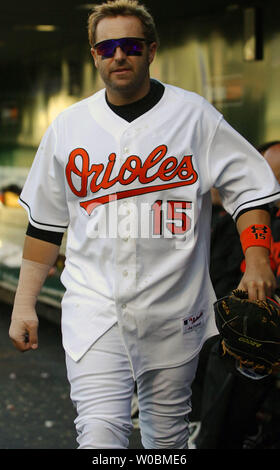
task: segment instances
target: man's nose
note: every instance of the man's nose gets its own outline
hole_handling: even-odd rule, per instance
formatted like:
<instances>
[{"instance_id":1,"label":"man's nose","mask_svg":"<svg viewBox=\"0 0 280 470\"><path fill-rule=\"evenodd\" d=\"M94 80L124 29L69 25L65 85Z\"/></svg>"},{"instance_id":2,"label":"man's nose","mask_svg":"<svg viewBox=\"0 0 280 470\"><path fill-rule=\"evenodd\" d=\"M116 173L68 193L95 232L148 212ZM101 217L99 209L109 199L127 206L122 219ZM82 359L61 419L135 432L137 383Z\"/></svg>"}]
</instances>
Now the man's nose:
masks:
<instances>
[{"instance_id":1,"label":"man's nose","mask_svg":"<svg viewBox=\"0 0 280 470\"><path fill-rule=\"evenodd\" d=\"M115 50L114 56L115 60L121 60L126 59L126 55L124 51L122 50L120 46L118 46Z\"/></svg>"}]
</instances>

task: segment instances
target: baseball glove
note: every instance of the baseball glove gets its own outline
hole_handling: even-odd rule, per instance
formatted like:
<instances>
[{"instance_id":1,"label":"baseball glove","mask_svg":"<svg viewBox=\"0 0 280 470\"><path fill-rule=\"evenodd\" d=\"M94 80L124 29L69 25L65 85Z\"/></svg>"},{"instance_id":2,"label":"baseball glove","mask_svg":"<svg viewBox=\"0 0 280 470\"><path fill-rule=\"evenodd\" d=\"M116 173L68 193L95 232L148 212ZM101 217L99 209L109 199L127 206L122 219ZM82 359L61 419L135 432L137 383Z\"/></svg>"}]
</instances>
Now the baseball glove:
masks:
<instances>
[{"instance_id":1,"label":"baseball glove","mask_svg":"<svg viewBox=\"0 0 280 470\"><path fill-rule=\"evenodd\" d=\"M247 292L239 290L233 290L231 294L216 301L214 305L216 324L220 334L221 346L223 356L234 358L236 368L242 373L244 370L253 372L252 378L263 377L271 374L279 368L280 364L280 305L276 300L269 298L264 301L257 300L253 301L249 300ZM245 372L245 375L250 375Z\"/></svg>"}]
</instances>

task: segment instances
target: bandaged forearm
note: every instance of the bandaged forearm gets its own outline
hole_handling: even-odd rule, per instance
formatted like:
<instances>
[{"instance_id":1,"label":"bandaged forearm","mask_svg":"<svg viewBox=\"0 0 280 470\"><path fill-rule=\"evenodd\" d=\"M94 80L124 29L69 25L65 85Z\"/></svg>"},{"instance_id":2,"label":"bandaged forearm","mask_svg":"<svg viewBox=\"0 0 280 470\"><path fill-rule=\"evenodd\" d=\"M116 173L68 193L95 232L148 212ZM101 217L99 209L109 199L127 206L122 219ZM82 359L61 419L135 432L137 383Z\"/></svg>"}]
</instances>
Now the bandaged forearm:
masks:
<instances>
[{"instance_id":1,"label":"bandaged forearm","mask_svg":"<svg viewBox=\"0 0 280 470\"><path fill-rule=\"evenodd\" d=\"M21 267L18 285L14 301L14 305L12 315L13 319L33 320L37 318L34 308L39 294L48 274L51 267L50 265L36 262L23 258Z\"/></svg>"}]
</instances>

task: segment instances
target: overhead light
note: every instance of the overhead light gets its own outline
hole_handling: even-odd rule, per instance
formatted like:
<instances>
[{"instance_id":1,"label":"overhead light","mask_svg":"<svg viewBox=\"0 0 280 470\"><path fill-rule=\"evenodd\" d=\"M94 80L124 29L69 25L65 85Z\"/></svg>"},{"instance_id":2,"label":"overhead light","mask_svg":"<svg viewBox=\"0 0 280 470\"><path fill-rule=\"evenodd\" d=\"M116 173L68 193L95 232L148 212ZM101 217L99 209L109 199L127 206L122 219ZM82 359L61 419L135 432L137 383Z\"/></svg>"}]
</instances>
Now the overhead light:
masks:
<instances>
[{"instance_id":1,"label":"overhead light","mask_svg":"<svg viewBox=\"0 0 280 470\"><path fill-rule=\"evenodd\" d=\"M79 9L87 10L91 10L97 5L95 4L87 3L89 4L82 4L77 6L76 8Z\"/></svg>"},{"instance_id":2,"label":"overhead light","mask_svg":"<svg viewBox=\"0 0 280 470\"><path fill-rule=\"evenodd\" d=\"M18 31L29 31L48 32L53 32L57 30L58 28L57 26L53 25L17 25L13 28Z\"/></svg>"},{"instance_id":3,"label":"overhead light","mask_svg":"<svg viewBox=\"0 0 280 470\"><path fill-rule=\"evenodd\" d=\"M36 31L47 32L52 32L58 29L55 25L36 25L35 28Z\"/></svg>"},{"instance_id":4,"label":"overhead light","mask_svg":"<svg viewBox=\"0 0 280 470\"><path fill-rule=\"evenodd\" d=\"M226 8L227 11L232 12L238 10L240 7L240 5L233 3L234 4L229 4Z\"/></svg>"}]
</instances>

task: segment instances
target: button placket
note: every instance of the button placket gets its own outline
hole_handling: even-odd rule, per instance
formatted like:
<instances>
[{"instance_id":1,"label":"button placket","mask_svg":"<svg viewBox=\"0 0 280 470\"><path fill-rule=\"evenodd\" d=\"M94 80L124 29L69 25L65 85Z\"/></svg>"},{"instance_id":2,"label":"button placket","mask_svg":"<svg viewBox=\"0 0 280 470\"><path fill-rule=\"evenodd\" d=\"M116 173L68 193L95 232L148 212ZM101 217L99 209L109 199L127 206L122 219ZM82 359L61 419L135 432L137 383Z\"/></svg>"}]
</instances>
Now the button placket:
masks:
<instances>
[{"instance_id":1,"label":"button placket","mask_svg":"<svg viewBox=\"0 0 280 470\"><path fill-rule=\"evenodd\" d=\"M130 204L133 198L126 200L118 200L118 214L117 218L118 224L118 233L116 241L116 250L115 254L116 270L116 298L118 306L117 308L120 324L122 324L125 337L127 332L134 332L136 328L136 323L134 313L130 308L130 298L133 298L136 284L135 276L136 262L136 241L130 231L133 224L133 219L132 211ZM125 131L122 135L119 142L120 156L120 167L133 152L131 144L134 134L130 131ZM126 227L126 222L120 227L121 221L127 217L132 217L132 221L128 220ZM124 189L122 186L120 190Z\"/></svg>"}]
</instances>

